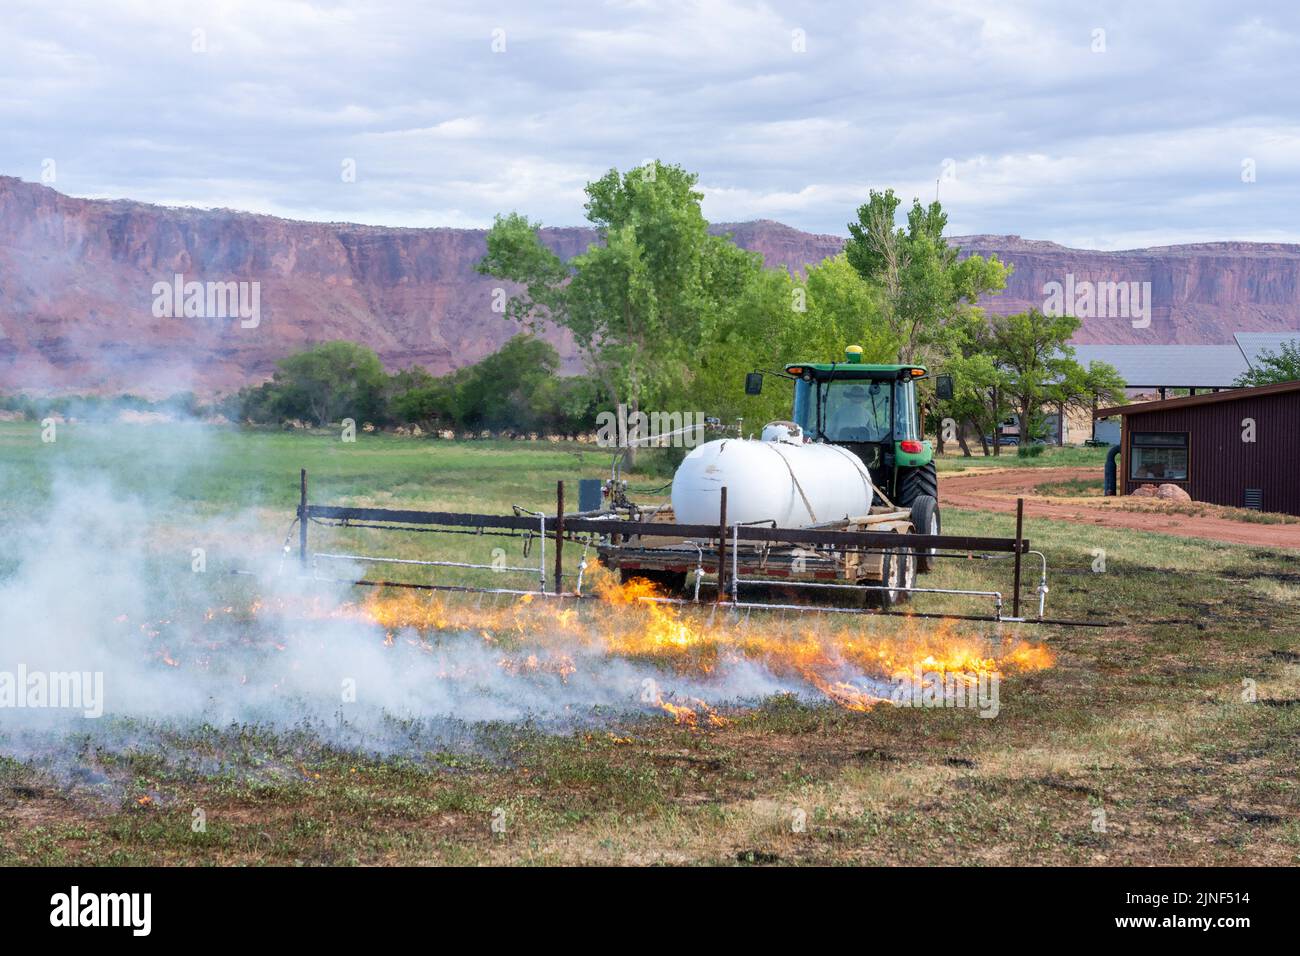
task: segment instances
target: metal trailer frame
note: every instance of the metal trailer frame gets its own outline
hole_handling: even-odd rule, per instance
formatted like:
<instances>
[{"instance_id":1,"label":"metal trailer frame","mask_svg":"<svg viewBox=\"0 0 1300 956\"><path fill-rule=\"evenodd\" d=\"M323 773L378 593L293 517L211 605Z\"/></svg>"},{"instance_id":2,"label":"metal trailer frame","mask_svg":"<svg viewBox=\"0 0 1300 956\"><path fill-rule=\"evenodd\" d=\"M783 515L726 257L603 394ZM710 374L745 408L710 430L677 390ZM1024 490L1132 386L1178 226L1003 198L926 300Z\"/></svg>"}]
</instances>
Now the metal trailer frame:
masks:
<instances>
[{"instance_id":1,"label":"metal trailer frame","mask_svg":"<svg viewBox=\"0 0 1300 956\"><path fill-rule=\"evenodd\" d=\"M710 570L716 577L717 606L749 610L759 609L835 613L880 614L1007 623L1034 623L1076 626L1108 626L1107 622L1055 620L1044 617L1047 582L1047 558L1023 537L1023 499L1018 500L1015 538L1008 538L812 528L792 529L726 522L726 488L722 492L719 525L706 525L633 520L614 514L567 516L564 511L564 481L557 482L555 515L515 507L513 515L501 515L310 504L306 469L300 473L300 502L295 515L299 533L298 554L301 571L318 579L363 586L544 597L580 600L592 598L581 589L591 547L602 537L616 545L624 537L674 538L690 544L696 552L694 597L645 597L647 601L678 604L699 603L702 580ZM1005 616L1003 595L1000 591L906 587L743 577L739 556L743 543L758 547L776 545L825 547L842 554L878 554L918 548L935 549L937 557L1013 559L1011 614ZM462 562L390 558L309 550L308 527L311 523L390 531L421 531L525 538L525 555L532 537L540 540L539 564L503 566ZM995 598L992 615L939 613L740 601L739 586L760 584L860 591L896 590L911 593L946 593ZM537 588L498 588L369 579L325 578L316 573L315 559L501 571L536 576ZM1020 582L1025 555L1038 557L1041 569L1037 618L1021 616ZM564 590L563 548L566 541L584 546L573 590ZM547 590L547 539L554 541L552 589Z\"/></svg>"}]
</instances>

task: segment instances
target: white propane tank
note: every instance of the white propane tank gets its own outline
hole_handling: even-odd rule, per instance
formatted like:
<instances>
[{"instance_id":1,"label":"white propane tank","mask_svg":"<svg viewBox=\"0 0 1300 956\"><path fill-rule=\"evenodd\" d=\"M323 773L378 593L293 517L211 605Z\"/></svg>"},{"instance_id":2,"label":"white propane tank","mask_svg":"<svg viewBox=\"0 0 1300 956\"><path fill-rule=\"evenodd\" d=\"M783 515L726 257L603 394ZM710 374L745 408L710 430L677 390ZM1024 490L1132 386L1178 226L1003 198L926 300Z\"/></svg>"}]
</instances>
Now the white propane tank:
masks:
<instances>
[{"instance_id":1,"label":"white propane tank","mask_svg":"<svg viewBox=\"0 0 1300 956\"><path fill-rule=\"evenodd\" d=\"M844 448L828 444L805 444L800 426L790 422L772 422L763 429L761 440L725 439L711 441L694 449L683 461L673 477L671 499L676 522L688 524L717 524L719 517L721 487L728 488L727 524L775 521L777 527L800 528L868 513L873 501L869 475L861 460Z\"/></svg>"}]
</instances>

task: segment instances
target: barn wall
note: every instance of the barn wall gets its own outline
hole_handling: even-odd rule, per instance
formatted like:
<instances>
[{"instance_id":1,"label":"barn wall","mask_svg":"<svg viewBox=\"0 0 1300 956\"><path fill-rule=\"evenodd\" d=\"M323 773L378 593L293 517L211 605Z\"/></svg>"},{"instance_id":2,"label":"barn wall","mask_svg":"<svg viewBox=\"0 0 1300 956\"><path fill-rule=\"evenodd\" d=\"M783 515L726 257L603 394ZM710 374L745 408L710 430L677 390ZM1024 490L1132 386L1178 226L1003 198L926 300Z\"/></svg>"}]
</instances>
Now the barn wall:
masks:
<instances>
[{"instance_id":1,"label":"barn wall","mask_svg":"<svg viewBox=\"0 0 1300 956\"><path fill-rule=\"evenodd\" d=\"M1177 409L1124 415L1123 488L1127 495L1144 482L1128 478L1132 435L1134 431L1189 432L1189 481L1180 484L1195 500L1236 507L1244 506L1246 488L1261 488L1264 510L1300 515L1300 391L1249 397ZM1254 443L1243 442L1243 419L1253 418L1256 425Z\"/></svg>"}]
</instances>

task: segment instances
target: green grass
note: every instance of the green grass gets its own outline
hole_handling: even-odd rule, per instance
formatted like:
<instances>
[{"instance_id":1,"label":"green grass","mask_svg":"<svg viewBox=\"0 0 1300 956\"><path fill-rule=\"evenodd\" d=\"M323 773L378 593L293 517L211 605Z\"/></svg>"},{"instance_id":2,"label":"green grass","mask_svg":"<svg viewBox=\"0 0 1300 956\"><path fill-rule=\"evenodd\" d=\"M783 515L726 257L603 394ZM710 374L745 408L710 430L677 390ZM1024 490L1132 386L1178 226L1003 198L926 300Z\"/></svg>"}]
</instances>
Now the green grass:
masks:
<instances>
[{"instance_id":1,"label":"green grass","mask_svg":"<svg viewBox=\"0 0 1300 956\"><path fill-rule=\"evenodd\" d=\"M1051 497L1097 497L1102 496L1104 489L1102 478L1082 478L1056 482L1048 482L1038 485L1036 490L1039 495Z\"/></svg>"},{"instance_id":2,"label":"green grass","mask_svg":"<svg viewBox=\"0 0 1300 956\"><path fill-rule=\"evenodd\" d=\"M1043 452L1034 457L1019 457L1015 447L1003 447L1000 454L983 456L978 445L972 445L972 457L961 456L959 446L949 443L945 454L936 456L936 465L940 472L958 472L971 468L1003 467L1016 468L1095 467L1099 469L1104 465L1107 452L1106 448L1040 446Z\"/></svg>"},{"instance_id":3,"label":"green grass","mask_svg":"<svg viewBox=\"0 0 1300 956\"><path fill-rule=\"evenodd\" d=\"M60 426L56 442L42 445L36 424L0 422L0 474L6 505L29 505L47 498L52 478L59 474L108 473L120 490L149 502L190 504L217 513L252 506L292 509L299 497L299 469L307 468L314 502L359 498L406 502L499 501L503 496L533 508L554 502L554 479L598 474L609 469L610 452L591 445L485 441L464 443L360 433L354 443L341 442L338 432L290 432L265 429L211 429L187 426ZM493 480L487 496L476 492L483 462L490 462Z\"/></svg>"},{"instance_id":4,"label":"green grass","mask_svg":"<svg viewBox=\"0 0 1300 956\"><path fill-rule=\"evenodd\" d=\"M1293 864L1300 862L1300 789L1294 773L1300 750L1300 555L1098 526L1030 519L1025 534L1050 560L1051 616L1109 620L1105 630L1003 625L1001 637L1046 640L1057 656L1054 668L1007 680L1001 716L983 721L970 712L877 708L865 714L779 695L735 716L726 727L693 730L658 718L556 736L522 725L482 725L470 748L429 748L384 758L329 746L307 730L124 724L113 745L86 739L81 754L99 777L70 781L25 758L0 756L0 864L90 864L679 863L731 865L822 863ZM364 434L348 446L332 435L228 430L63 428L55 445L41 445L34 425L0 423L0 535L8 535L48 502L55 479L85 487L107 474L121 494L154 504L161 520L142 531L164 574L177 575L169 554L194 520L241 513L253 518L230 543L251 552L278 547L296 504L298 468L312 475L312 500L490 511L551 506L556 480L605 476L609 455L589 446L441 442ZM489 543L312 528L317 546L376 546L388 553L451 555ZM931 583L1010 590L1010 563L953 559L942 564ZM940 469L1101 464L1105 449L1049 449L1038 459L940 459ZM1010 535L1013 516L949 509L944 530L958 534ZM917 599L927 609L973 610L967 598L933 595ZM662 477L632 475L637 495L663 485ZM1022 596L1033 602L1037 567L1029 565ZM755 618L751 626L789 627L781 618ZM204 833L190 826L195 807L206 813ZM868 619L863 628L888 631L892 620ZM1243 680L1253 681L1258 700L1242 700ZM1104 833L1092 827L1099 808L1107 815ZM997 640L992 630L972 624L969 632Z\"/></svg>"}]
</instances>

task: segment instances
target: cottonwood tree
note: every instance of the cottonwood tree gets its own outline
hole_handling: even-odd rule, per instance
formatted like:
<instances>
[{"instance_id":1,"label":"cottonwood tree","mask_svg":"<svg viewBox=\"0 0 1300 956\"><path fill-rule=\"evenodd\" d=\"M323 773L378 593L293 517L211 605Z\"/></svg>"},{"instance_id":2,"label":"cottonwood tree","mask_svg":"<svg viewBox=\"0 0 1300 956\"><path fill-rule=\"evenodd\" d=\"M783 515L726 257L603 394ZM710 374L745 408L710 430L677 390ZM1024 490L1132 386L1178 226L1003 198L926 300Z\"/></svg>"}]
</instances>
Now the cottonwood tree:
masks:
<instances>
[{"instance_id":1,"label":"cottonwood tree","mask_svg":"<svg viewBox=\"0 0 1300 956\"><path fill-rule=\"evenodd\" d=\"M278 406L284 413L305 416L322 427L345 416L365 420L383 413L386 374L381 361L370 348L346 341L335 341L323 344L281 360L268 388Z\"/></svg>"},{"instance_id":2,"label":"cottonwood tree","mask_svg":"<svg viewBox=\"0 0 1300 956\"><path fill-rule=\"evenodd\" d=\"M1012 268L994 257L970 256L960 259L960 250L943 239L948 217L937 200L925 207L916 198L907 216L907 228L897 228L895 218L900 201L891 190L869 192L869 201L858 209L856 221L847 224L851 237L844 248L847 260L862 277L882 290L881 315L896 344L895 360L900 364L940 360L954 354L970 323L981 314L976 303L980 296L1001 291Z\"/></svg>"},{"instance_id":3,"label":"cottonwood tree","mask_svg":"<svg viewBox=\"0 0 1300 956\"><path fill-rule=\"evenodd\" d=\"M726 238L710 235L701 208L696 176L677 166L655 162L621 173L615 169L586 186L586 213L600 239L567 264L541 242L539 225L516 213L497 217L487 239L487 254L477 267L479 272L518 283L523 289L507 301L506 316L534 329L549 323L568 328L589 369L611 395L624 399L632 409L682 389L691 378L695 350L712 337L719 314L733 308L760 267L756 256L738 248Z\"/></svg>"},{"instance_id":4,"label":"cottonwood tree","mask_svg":"<svg viewBox=\"0 0 1300 956\"><path fill-rule=\"evenodd\" d=\"M1116 369L1104 363L1094 362L1084 369L1074 358L1074 351L1068 343L1081 324L1074 316L1049 316L1034 308L1026 312L990 318L981 344L1001 372L1009 403L1019 417L1021 444L1025 443L1040 425L1043 405L1054 404L1063 407L1088 407L1101 398L1117 402L1123 400L1124 383Z\"/></svg>"},{"instance_id":5,"label":"cottonwood tree","mask_svg":"<svg viewBox=\"0 0 1300 956\"><path fill-rule=\"evenodd\" d=\"M974 349L950 360L946 367L954 378L954 399L941 403L941 414L951 417L958 424L957 443L966 457L972 455L962 430L971 428L977 436L985 456L1000 455L997 432L1000 424L1012 412L1008 400L1008 375L987 352ZM989 437L993 438L991 451Z\"/></svg>"},{"instance_id":6,"label":"cottonwood tree","mask_svg":"<svg viewBox=\"0 0 1300 956\"><path fill-rule=\"evenodd\" d=\"M887 327L880 320L879 289L861 278L842 254L807 267L803 276L793 276L784 269L756 269L732 306L717 310L710 338L694 353L693 378L684 395L692 407L709 410L729 422L741 416L757 430L765 422L791 416L791 389L780 381L771 381L759 396L745 396L741 387L745 373L755 369L777 370L791 363L837 360L849 343L862 345L864 362L892 362L896 346Z\"/></svg>"},{"instance_id":7,"label":"cottonwood tree","mask_svg":"<svg viewBox=\"0 0 1300 956\"><path fill-rule=\"evenodd\" d=\"M395 374L390 380L393 391L390 407L395 419L427 426L497 432L534 432L574 434L591 421L598 393L592 380L579 376L559 378L560 356L551 344L522 333L480 361L436 378L421 370L409 370Z\"/></svg>"}]
</instances>

